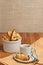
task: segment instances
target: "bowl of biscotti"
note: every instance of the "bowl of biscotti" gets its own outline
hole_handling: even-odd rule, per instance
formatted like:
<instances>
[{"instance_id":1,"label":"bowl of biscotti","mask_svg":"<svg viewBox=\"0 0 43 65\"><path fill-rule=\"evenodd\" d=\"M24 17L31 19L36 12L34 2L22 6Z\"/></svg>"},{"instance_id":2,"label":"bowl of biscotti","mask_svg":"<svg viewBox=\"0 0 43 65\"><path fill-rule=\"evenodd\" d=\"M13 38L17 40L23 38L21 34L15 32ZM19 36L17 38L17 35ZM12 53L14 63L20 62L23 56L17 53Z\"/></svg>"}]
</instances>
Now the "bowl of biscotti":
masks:
<instances>
[{"instance_id":1,"label":"bowl of biscotti","mask_svg":"<svg viewBox=\"0 0 43 65\"><path fill-rule=\"evenodd\" d=\"M6 32L8 33L3 34L2 38L3 46L3 50L6 52L12 53L16 52L20 52L20 47L22 38L20 34L15 30L11 30L11 31Z\"/></svg>"}]
</instances>

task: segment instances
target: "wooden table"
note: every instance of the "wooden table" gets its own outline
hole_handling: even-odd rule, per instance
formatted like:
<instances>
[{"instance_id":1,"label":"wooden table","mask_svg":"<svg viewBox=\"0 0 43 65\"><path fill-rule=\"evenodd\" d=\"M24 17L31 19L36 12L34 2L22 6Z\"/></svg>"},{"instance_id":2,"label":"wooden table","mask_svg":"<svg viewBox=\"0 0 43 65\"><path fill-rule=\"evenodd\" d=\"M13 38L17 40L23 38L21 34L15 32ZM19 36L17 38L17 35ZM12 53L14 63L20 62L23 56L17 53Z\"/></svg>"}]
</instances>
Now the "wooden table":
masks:
<instances>
[{"instance_id":1,"label":"wooden table","mask_svg":"<svg viewBox=\"0 0 43 65\"><path fill-rule=\"evenodd\" d=\"M37 40L41 37L43 37L43 33L20 33L20 34L22 37L22 44L23 44L27 43L28 45L28 43L31 44ZM3 51L2 39L2 35L6 33L0 33L0 58L6 57L10 55L11 55L11 53L7 53Z\"/></svg>"},{"instance_id":2,"label":"wooden table","mask_svg":"<svg viewBox=\"0 0 43 65\"><path fill-rule=\"evenodd\" d=\"M22 43L27 43L31 44L37 40L41 37L43 37L43 33L20 33L20 34L22 37ZM10 54L3 51L2 42L2 35L6 33L0 33L0 51L1 55L0 53L0 58L6 57L6 56L10 55Z\"/></svg>"}]
</instances>

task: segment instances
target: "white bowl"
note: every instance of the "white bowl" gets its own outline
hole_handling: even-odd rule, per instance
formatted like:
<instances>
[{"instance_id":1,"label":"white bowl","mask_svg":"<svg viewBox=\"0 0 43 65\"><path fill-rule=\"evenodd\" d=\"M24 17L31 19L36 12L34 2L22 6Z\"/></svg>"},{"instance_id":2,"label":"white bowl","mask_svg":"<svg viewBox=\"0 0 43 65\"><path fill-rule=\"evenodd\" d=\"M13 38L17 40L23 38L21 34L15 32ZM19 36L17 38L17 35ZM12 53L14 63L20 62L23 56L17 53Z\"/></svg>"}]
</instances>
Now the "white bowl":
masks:
<instances>
[{"instance_id":1,"label":"white bowl","mask_svg":"<svg viewBox=\"0 0 43 65\"><path fill-rule=\"evenodd\" d=\"M16 52L20 52L20 51L21 39L20 39L16 41L8 41L4 39L2 39L3 43L3 47L4 51L11 53Z\"/></svg>"}]
</instances>

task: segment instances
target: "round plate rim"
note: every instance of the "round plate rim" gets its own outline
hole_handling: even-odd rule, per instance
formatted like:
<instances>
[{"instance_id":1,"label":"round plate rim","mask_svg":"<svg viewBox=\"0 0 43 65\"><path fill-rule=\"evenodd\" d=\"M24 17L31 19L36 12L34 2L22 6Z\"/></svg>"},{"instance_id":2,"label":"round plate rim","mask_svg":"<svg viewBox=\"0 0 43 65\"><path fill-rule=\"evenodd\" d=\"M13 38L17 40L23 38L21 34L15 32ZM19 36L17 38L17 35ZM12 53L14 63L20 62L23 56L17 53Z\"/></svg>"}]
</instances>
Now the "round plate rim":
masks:
<instances>
[{"instance_id":1,"label":"round plate rim","mask_svg":"<svg viewBox=\"0 0 43 65\"><path fill-rule=\"evenodd\" d=\"M14 54L13 59L14 59L19 62L24 63L30 63L35 61L33 57L33 60L31 61L27 60L29 61L24 61L16 58L16 54Z\"/></svg>"}]
</instances>

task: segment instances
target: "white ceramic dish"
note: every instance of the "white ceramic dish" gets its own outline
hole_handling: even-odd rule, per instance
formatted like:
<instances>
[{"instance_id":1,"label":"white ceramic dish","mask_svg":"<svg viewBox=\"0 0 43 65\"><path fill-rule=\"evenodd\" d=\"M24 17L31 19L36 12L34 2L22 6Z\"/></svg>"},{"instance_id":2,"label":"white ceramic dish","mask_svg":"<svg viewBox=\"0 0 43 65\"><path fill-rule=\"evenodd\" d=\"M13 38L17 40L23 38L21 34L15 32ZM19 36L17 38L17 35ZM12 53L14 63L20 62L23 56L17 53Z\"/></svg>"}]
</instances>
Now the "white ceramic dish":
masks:
<instances>
[{"instance_id":1,"label":"white ceramic dish","mask_svg":"<svg viewBox=\"0 0 43 65\"><path fill-rule=\"evenodd\" d=\"M13 59L19 62L26 63L35 62L33 61L38 61L37 55L35 53L36 58L35 58L32 56L30 56L30 59L26 61L21 60L16 58L16 54L15 53L13 58L15 58ZM34 56L34 53L33 54Z\"/></svg>"},{"instance_id":2,"label":"white ceramic dish","mask_svg":"<svg viewBox=\"0 0 43 65\"><path fill-rule=\"evenodd\" d=\"M21 39L20 39L16 41L8 41L4 39L2 39L3 43L3 48L5 52L13 53L16 52L20 52L20 51Z\"/></svg>"},{"instance_id":3,"label":"white ceramic dish","mask_svg":"<svg viewBox=\"0 0 43 65\"><path fill-rule=\"evenodd\" d=\"M27 54L25 55L30 55L31 57L32 51L33 48L35 53L36 51L36 49L29 44L21 44L20 49L20 53Z\"/></svg>"}]
</instances>

